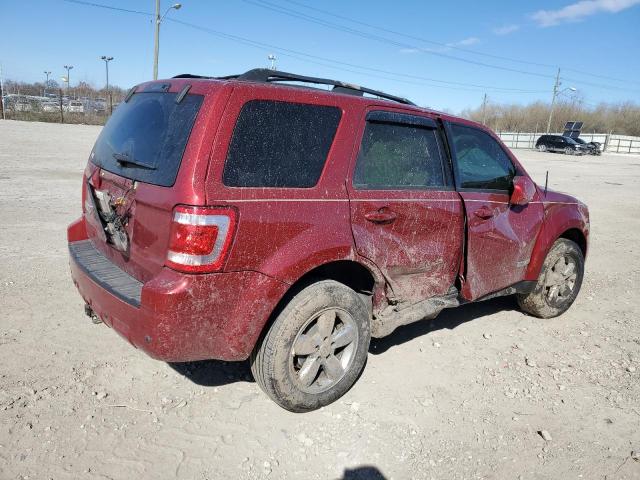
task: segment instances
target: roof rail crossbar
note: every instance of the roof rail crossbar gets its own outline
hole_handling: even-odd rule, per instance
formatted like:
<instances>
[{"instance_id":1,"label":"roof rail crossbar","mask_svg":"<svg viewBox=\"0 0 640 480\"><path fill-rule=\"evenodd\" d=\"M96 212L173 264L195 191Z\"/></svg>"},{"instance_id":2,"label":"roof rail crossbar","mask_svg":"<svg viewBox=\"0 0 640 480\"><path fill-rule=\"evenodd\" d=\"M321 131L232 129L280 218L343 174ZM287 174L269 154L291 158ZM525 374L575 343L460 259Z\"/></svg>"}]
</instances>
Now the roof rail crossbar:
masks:
<instances>
[{"instance_id":1,"label":"roof rail crossbar","mask_svg":"<svg viewBox=\"0 0 640 480\"><path fill-rule=\"evenodd\" d=\"M376 90L336 80L306 76L285 72L263 68L250 70L242 74L223 78L228 79L232 79L262 82L268 83L269 82L294 81L304 83L310 83L328 85L334 86L334 90L339 93L347 93L361 96L365 93L378 97L400 103L411 105L416 105L408 99L392 95Z\"/></svg>"},{"instance_id":2,"label":"roof rail crossbar","mask_svg":"<svg viewBox=\"0 0 640 480\"><path fill-rule=\"evenodd\" d=\"M281 82L285 81L307 83L322 85L329 85L333 86L332 92L362 96L366 93L377 97L409 105L415 105L414 103L405 98L392 95L376 90L345 82L323 78L306 76L280 71L263 68L249 70L242 74L219 77L212 77L189 74L183 74L172 77L175 78L192 78L228 80L239 80L268 83L273 82Z\"/></svg>"}]
</instances>

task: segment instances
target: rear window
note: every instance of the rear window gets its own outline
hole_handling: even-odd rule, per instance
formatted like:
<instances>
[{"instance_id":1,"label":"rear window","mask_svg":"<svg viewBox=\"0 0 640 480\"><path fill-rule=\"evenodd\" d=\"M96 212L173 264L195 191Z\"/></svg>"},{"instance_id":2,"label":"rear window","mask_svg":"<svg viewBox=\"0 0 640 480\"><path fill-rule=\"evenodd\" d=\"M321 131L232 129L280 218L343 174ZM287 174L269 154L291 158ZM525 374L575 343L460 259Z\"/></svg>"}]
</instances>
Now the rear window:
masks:
<instances>
[{"instance_id":1,"label":"rear window","mask_svg":"<svg viewBox=\"0 0 640 480\"><path fill-rule=\"evenodd\" d=\"M161 92L135 93L129 101L118 106L98 137L94 148L93 163L108 171L130 179L161 186L170 186L174 184L186 145L203 99L202 95L186 95L179 104L175 102L177 94Z\"/></svg>"},{"instance_id":2,"label":"rear window","mask_svg":"<svg viewBox=\"0 0 640 480\"><path fill-rule=\"evenodd\" d=\"M262 187L309 188L317 184L323 168L341 117L341 110L335 107L261 100L254 100L246 103L240 112L232 137L223 173L223 182L226 186L237 187Z\"/></svg>"}]
</instances>

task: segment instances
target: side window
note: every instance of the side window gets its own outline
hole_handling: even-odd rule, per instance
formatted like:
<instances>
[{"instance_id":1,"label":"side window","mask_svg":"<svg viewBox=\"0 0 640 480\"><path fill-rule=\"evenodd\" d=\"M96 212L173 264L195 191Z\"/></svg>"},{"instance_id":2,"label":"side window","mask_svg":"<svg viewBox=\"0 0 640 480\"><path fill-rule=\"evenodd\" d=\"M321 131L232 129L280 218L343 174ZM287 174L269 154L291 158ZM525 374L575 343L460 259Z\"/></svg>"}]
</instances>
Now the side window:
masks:
<instances>
[{"instance_id":1,"label":"side window","mask_svg":"<svg viewBox=\"0 0 640 480\"><path fill-rule=\"evenodd\" d=\"M248 101L243 107L235 126L223 172L223 182L226 186L239 187L267 187L308 188L316 185L321 174L341 117L341 110L335 107L261 100Z\"/></svg>"},{"instance_id":2,"label":"side window","mask_svg":"<svg viewBox=\"0 0 640 480\"><path fill-rule=\"evenodd\" d=\"M369 121L366 125L356 164L353 183L356 188L365 189L417 189L443 187L445 183L439 138L435 129L419 126Z\"/></svg>"},{"instance_id":3,"label":"side window","mask_svg":"<svg viewBox=\"0 0 640 480\"><path fill-rule=\"evenodd\" d=\"M516 169L507 155L499 144L488 134L476 128L453 124L451 128L453 141L455 147L459 186L461 188L497 190L507 190L511 188L512 180L516 173Z\"/></svg>"}]
</instances>

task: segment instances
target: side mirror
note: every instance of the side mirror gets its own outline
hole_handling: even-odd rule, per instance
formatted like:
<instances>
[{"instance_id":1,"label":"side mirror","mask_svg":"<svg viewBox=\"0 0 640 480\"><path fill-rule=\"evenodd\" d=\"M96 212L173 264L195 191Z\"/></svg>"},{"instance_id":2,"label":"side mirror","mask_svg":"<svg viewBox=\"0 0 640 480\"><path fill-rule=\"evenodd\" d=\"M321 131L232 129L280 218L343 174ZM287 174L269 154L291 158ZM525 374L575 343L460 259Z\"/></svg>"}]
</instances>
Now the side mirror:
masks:
<instances>
[{"instance_id":1,"label":"side mirror","mask_svg":"<svg viewBox=\"0 0 640 480\"><path fill-rule=\"evenodd\" d=\"M510 202L513 205L525 206L532 201L535 195L536 189L535 185L529 177L523 176L515 176L513 180L513 190L511 195Z\"/></svg>"}]
</instances>

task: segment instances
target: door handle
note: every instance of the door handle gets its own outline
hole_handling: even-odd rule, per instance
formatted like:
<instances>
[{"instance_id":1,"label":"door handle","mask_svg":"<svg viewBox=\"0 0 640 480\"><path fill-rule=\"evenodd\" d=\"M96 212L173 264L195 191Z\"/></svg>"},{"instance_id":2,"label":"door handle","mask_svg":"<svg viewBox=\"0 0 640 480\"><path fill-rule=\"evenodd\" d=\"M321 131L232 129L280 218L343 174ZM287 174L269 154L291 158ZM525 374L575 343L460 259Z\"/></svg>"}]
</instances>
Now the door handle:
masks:
<instances>
[{"instance_id":1,"label":"door handle","mask_svg":"<svg viewBox=\"0 0 640 480\"><path fill-rule=\"evenodd\" d=\"M487 219L491 218L495 215L494 214L493 210L486 206L483 206L474 211L474 215L479 218L483 219Z\"/></svg>"},{"instance_id":2,"label":"door handle","mask_svg":"<svg viewBox=\"0 0 640 480\"><path fill-rule=\"evenodd\" d=\"M391 223L395 221L397 217L396 213L390 210L386 209L381 209L379 210L365 213L364 215L365 219L373 223L380 224L387 224Z\"/></svg>"}]
</instances>

